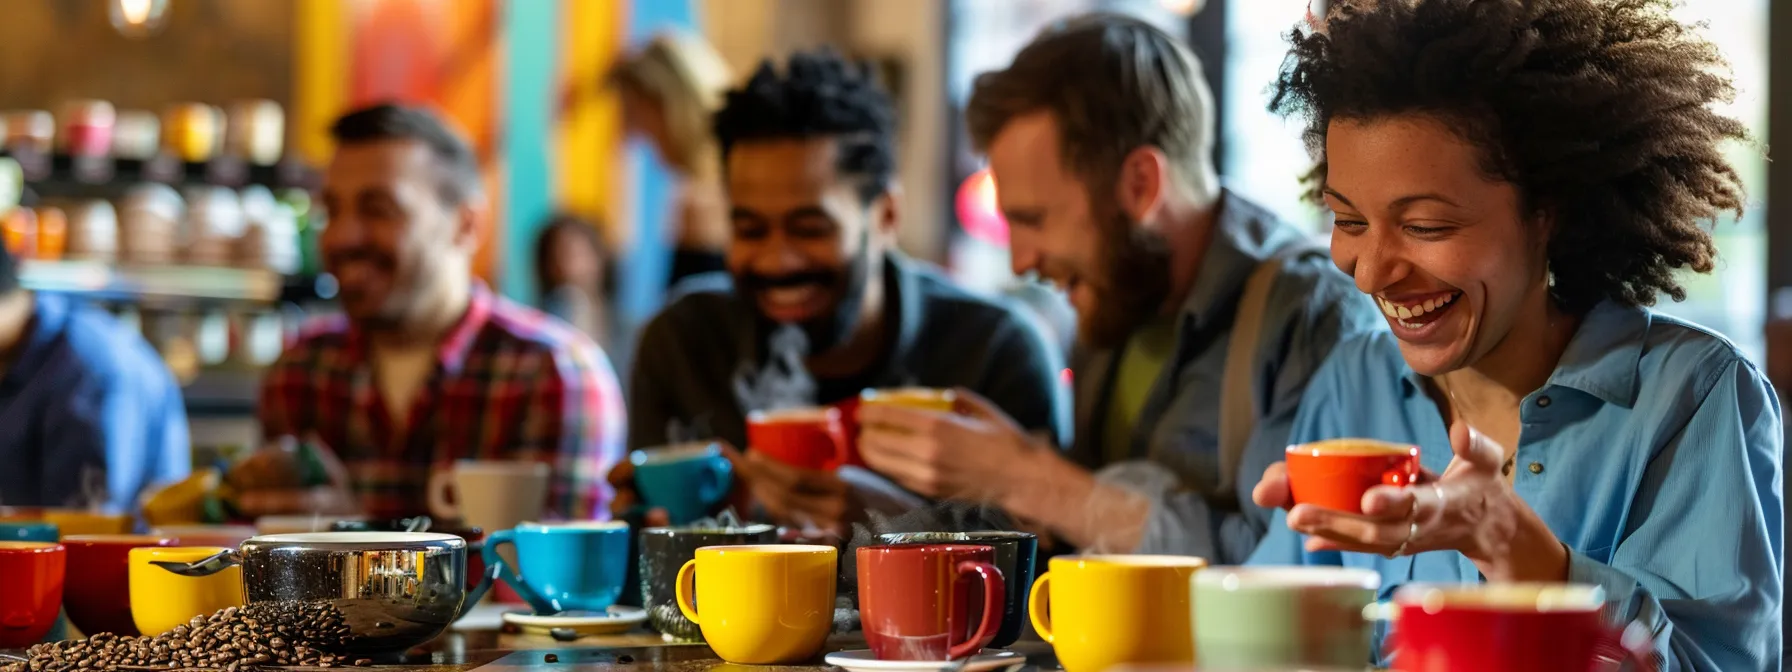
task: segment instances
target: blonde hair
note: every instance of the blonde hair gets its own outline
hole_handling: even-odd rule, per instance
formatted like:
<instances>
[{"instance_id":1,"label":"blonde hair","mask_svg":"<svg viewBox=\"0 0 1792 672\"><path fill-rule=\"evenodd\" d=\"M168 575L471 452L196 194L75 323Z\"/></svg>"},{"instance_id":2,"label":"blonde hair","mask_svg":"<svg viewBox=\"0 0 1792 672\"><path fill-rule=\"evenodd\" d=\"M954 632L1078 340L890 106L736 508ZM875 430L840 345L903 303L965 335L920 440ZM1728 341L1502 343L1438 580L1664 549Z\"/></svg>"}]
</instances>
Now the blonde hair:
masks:
<instances>
[{"instance_id":1,"label":"blonde hair","mask_svg":"<svg viewBox=\"0 0 1792 672\"><path fill-rule=\"evenodd\" d=\"M668 159L687 172L718 168L719 158L710 118L723 105L725 93L732 83L732 75L726 62L707 42L696 36L680 32L659 34L639 50L621 59L610 72L609 79L612 85L659 102L664 116Z\"/></svg>"}]
</instances>

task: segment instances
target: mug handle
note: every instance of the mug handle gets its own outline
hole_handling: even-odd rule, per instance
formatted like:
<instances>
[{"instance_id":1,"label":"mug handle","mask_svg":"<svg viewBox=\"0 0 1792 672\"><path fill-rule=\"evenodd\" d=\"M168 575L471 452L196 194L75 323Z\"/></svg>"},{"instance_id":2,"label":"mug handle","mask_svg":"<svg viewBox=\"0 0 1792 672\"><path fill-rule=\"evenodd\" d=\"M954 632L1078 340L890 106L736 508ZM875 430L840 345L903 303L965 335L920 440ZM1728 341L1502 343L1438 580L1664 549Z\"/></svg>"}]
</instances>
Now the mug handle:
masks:
<instances>
[{"instance_id":1,"label":"mug handle","mask_svg":"<svg viewBox=\"0 0 1792 672\"><path fill-rule=\"evenodd\" d=\"M450 494L453 490L452 470L436 470L428 483L428 508L432 516L444 519L461 519L461 514L457 505L452 501Z\"/></svg>"},{"instance_id":2,"label":"mug handle","mask_svg":"<svg viewBox=\"0 0 1792 672\"><path fill-rule=\"evenodd\" d=\"M482 551L482 556L487 566L493 568L489 573L497 580L501 580L511 586L531 607L539 615L553 615L561 611L558 605L544 598L525 582L514 570L504 563L502 557L498 552L499 547L506 544L515 546L515 532L511 528L494 532L488 536Z\"/></svg>"},{"instance_id":3,"label":"mug handle","mask_svg":"<svg viewBox=\"0 0 1792 672\"><path fill-rule=\"evenodd\" d=\"M704 467L699 474L697 488L697 496L706 509L721 501L728 494L732 481L733 466L731 462L725 458L718 457L704 462Z\"/></svg>"},{"instance_id":4,"label":"mug handle","mask_svg":"<svg viewBox=\"0 0 1792 672\"><path fill-rule=\"evenodd\" d=\"M679 609L685 617L694 624L701 625L694 600L694 583L696 564L696 559L691 559L681 566L675 581L675 600Z\"/></svg>"},{"instance_id":5,"label":"mug handle","mask_svg":"<svg viewBox=\"0 0 1792 672\"><path fill-rule=\"evenodd\" d=\"M486 558L487 566L476 586L465 597L461 607L454 620L457 621L466 616L474 606L480 602L491 587L498 580L501 573L507 570L500 556L494 562L489 555L482 550L481 556Z\"/></svg>"},{"instance_id":6,"label":"mug handle","mask_svg":"<svg viewBox=\"0 0 1792 672\"><path fill-rule=\"evenodd\" d=\"M967 640L949 649L948 660L955 660L973 655L989 644L1001 627L1006 596L1004 576L998 567L986 562L968 560L959 563L956 569L960 576L973 573L980 576L983 586L983 601L980 622L973 635Z\"/></svg>"},{"instance_id":7,"label":"mug handle","mask_svg":"<svg viewBox=\"0 0 1792 672\"><path fill-rule=\"evenodd\" d=\"M1048 583L1052 572L1048 571L1041 574L1030 589L1028 603L1029 617L1036 631L1046 643L1054 643L1055 637L1052 631L1050 612Z\"/></svg>"}]
</instances>

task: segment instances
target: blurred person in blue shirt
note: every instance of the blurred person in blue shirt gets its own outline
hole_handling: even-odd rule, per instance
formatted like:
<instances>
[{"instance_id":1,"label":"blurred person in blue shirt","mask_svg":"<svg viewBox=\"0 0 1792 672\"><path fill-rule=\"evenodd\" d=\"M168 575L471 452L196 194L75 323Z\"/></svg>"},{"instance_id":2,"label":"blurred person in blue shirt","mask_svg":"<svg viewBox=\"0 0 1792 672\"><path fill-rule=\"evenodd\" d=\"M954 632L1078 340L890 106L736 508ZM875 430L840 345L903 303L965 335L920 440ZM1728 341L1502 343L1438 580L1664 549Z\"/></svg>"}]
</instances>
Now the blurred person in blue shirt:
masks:
<instances>
[{"instance_id":1,"label":"blurred person in blue shirt","mask_svg":"<svg viewBox=\"0 0 1792 672\"><path fill-rule=\"evenodd\" d=\"M1732 92L1719 49L1670 16L1668 0L1542 0L1527 2L1420 1L1339 4L1323 24L1298 30L1276 89L1275 108L1306 117L1309 146L1317 153L1316 187L1335 217L1331 257L1379 305L1391 329L1341 344L1307 387L1290 442L1359 437L1419 445L1427 478L1413 486L1378 486L1364 495L1361 515L1300 504L1278 514L1252 563L1342 565L1379 570L1384 596L1410 582L1572 582L1602 586L1614 625L1636 623L1652 637L1660 670L1780 670L1782 655L1782 428L1778 397L1761 372L1721 335L1647 309L1660 294L1684 299L1677 271L1711 272L1718 249L1705 225L1743 206L1742 181L1723 153L1725 142L1746 138L1745 127L1717 110ZM1269 466L1253 495L1262 507L1292 504L1284 466Z\"/></svg>"},{"instance_id":2,"label":"blurred person in blue shirt","mask_svg":"<svg viewBox=\"0 0 1792 672\"><path fill-rule=\"evenodd\" d=\"M0 505L93 508L122 513L135 513L141 493L151 485L185 478L190 472L190 450L187 421L180 389L158 356L140 335L124 327L104 312L63 295L27 291L20 286L16 258L0 246Z\"/></svg>"}]
</instances>

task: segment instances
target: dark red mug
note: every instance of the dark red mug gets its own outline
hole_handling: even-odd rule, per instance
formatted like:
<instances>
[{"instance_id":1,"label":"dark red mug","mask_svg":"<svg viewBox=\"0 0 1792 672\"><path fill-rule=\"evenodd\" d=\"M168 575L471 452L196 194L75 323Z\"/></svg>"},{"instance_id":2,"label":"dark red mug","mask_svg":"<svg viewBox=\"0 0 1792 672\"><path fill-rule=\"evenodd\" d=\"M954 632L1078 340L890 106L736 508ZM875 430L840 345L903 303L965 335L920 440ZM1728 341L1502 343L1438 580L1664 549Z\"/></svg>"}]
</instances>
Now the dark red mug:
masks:
<instances>
[{"instance_id":1,"label":"dark red mug","mask_svg":"<svg viewBox=\"0 0 1792 672\"><path fill-rule=\"evenodd\" d=\"M33 542L0 542L0 649L23 649L41 641L58 620L66 571L65 550L61 544Z\"/></svg>"},{"instance_id":2,"label":"dark red mug","mask_svg":"<svg viewBox=\"0 0 1792 672\"><path fill-rule=\"evenodd\" d=\"M66 582L63 588L63 604L69 619L83 634L90 635L108 632L123 636L136 636L140 634L133 620L128 579L129 553L132 548L176 546L176 538L155 535L71 535L63 539L68 574L79 579Z\"/></svg>"},{"instance_id":3,"label":"dark red mug","mask_svg":"<svg viewBox=\"0 0 1792 672\"><path fill-rule=\"evenodd\" d=\"M928 661L953 660L976 654L994 638L1002 624L1006 580L994 563L995 553L991 546L956 544L870 545L857 549L858 600L863 633L873 653L881 660L905 660Z\"/></svg>"},{"instance_id":4,"label":"dark red mug","mask_svg":"<svg viewBox=\"0 0 1792 672\"><path fill-rule=\"evenodd\" d=\"M1393 651L1393 669L1406 672L1506 672L1519 669L1531 672L1590 672L1609 668L1614 662L1629 661L1633 669L1650 672L1655 669L1649 643L1625 644L1622 630L1609 625L1603 616L1604 592L1597 586L1574 584L1521 583L1466 585L1409 585L1395 593L1394 630L1388 643Z\"/></svg>"},{"instance_id":5,"label":"dark red mug","mask_svg":"<svg viewBox=\"0 0 1792 672\"><path fill-rule=\"evenodd\" d=\"M748 414L747 433L750 449L788 465L807 469L830 471L847 464L863 466L844 426L841 410L831 407L814 407L769 411L759 411Z\"/></svg>"}]
</instances>

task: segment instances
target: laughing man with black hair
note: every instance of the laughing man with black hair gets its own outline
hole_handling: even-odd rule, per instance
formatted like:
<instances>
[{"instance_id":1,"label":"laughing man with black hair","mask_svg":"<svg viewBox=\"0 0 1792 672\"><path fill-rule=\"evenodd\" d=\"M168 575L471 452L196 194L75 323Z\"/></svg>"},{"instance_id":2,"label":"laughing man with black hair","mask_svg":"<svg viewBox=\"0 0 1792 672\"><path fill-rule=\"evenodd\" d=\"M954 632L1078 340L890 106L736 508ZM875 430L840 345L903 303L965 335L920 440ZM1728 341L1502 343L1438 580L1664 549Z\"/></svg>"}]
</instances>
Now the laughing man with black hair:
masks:
<instances>
[{"instance_id":1,"label":"laughing man with black hair","mask_svg":"<svg viewBox=\"0 0 1792 672\"><path fill-rule=\"evenodd\" d=\"M775 407L831 404L856 397L863 389L908 386L951 388L988 398L1028 430L1067 437L1068 397L1058 377L1063 364L1033 323L1014 308L960 290L928 264L903 256L894 245L901 219L894 161L894 113L888 98L863 70L826 51L794 54L781 73L767 61L742 88L732 91L714 120L731 208L732 239L726 255L729 273L693 278L643 331L631 380L631 448L651 448L682 440L722 440L743 450L742 475L754 500L778 521L839 532L862 514L880 478L848 467L844 475L794 468L756 455L746 441L746 414Z\"/></svg>"}]
</instances>

